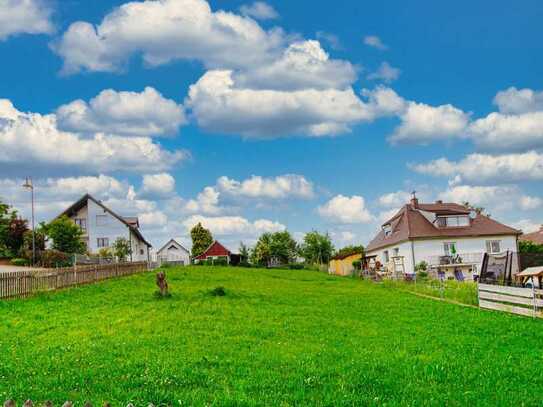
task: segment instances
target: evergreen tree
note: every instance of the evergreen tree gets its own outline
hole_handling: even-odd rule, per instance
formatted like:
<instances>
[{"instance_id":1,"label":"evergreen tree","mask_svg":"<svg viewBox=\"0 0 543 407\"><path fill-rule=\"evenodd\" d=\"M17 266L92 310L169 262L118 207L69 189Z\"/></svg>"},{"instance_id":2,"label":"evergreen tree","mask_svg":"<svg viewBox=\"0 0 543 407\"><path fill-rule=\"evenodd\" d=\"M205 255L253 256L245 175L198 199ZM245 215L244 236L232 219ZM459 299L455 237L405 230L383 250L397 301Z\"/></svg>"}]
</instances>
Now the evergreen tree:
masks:
<instances>
[{"instance_id":1,"label":"evergreen tree","mask_svg":"<svg viewBox=\"0 0 543 407\"><path fill-rule=\"evenodd\" d=\"M192 241L192 256L196 257L203 253L213 242L213 237L210 231L202 226L200 222L192 228L190 233Z\"/></svg>"}]
</instances>

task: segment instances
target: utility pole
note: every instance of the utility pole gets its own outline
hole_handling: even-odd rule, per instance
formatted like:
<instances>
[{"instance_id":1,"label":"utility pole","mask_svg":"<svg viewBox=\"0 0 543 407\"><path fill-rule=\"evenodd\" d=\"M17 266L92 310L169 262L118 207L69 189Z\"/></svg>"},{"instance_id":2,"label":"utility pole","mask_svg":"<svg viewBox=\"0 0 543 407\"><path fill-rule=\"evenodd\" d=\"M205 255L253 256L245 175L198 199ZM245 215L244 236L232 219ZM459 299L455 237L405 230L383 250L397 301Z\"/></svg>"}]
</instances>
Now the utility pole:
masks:
<instances>
[{"instance_id":1,"label":"utility pole","mask_svg":"<svg viewBox=\"0 0 543 407\"><path fill-rule=\"evenodd\" d=\"M26 177L25 183L23 185L24 188L30 190L31 192L31 212L32 234L32 264L34 267L36 258L35 239L35 226L34 203L34 188L31 177Z\"/></svg>"}]
</instances>

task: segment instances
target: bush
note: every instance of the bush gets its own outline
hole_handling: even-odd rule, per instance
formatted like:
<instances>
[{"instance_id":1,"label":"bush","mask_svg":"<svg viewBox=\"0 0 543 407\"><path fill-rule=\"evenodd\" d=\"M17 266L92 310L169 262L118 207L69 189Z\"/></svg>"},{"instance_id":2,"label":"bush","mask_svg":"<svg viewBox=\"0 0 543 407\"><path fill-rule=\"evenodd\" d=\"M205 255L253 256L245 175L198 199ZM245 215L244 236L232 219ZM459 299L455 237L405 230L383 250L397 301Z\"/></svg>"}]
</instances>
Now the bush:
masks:
<instances>
[{"instance_id":1,"label":"bush","mask_svg":"<svg viewBox=\"0 0 543 407\"><path fill-rule=\"evenodd\" d=\"M42 266L47 268L60 267L68 267L73 265L72 256L68 254L61 252L57 250L51 249L52 250L47 250L42 253L41 260Z\"/></svg>"},{"instance_id":2,"label":"bush","mask_svg":"<svg viewBox=\"0 0 543 407\"><path fill-rule=\"evenodd\" d=\"M239 263L238 266L241 267L247 268L251 268L252 266L249 262L245 261L243 261Z\"/></svg>"},{"instance_id":3,"label":"bush","mask_svg":"<svg viewBox=\"0 0 543 407\"><path fill-rule=\"evenodd\" d=\"M29 265L29 261L27 259L21 258L15 258L10 261L10 263L14 266L27 266Z\"/></svg>"},{"instance_id":4,"label":"bush","mask_svg":"<svg viewBox=\"0 0 543 407\"><path fill-rule=\"evenodd\" d=\"M213 265L216 266L227 266L228 264L228 262L226 258L218 258L213 261Z\"/></svg>"},{"instance_id":5,"label":"bush","mask_svg":"<svg viewBox=\"0 0 543 407\"><path fill-rule=\"evenodd\" d=\"M213 296L224 296L226 295L226 291L224 287L220 286L219 286L210 291L210 295Z\"/></svg>"},{"instance_id":6,"label":"bush","mask_svg":"<svg viewBox=\"0 0 543 407\"><path fill-rule=\"evenodd\" d=\"M417 279L424 280L428 278L428 272L424 271L419 271L417 274Z\"/></svg>"},{"instance_id":7,"label":"bush","mask_svg":"<svg viewBox=\"0 0 543 407\"><path fill-rule=\"evenodd\" d=\"M294 270L299 270L304 269L304 265L302 264L295 263L293 264L289 264L288 267L289 269Z\"/></svg>"},{"instance_id":8,"label":"bush","mask_svg":"<svg viewBox=\"0 0 543 407\"><path fill-rule=\"evenodd\" d=\"M352 264L355 270L361 270L362 266L362 262L360 260L356 260L352 262Z\"/></svg>"}]
</instances>

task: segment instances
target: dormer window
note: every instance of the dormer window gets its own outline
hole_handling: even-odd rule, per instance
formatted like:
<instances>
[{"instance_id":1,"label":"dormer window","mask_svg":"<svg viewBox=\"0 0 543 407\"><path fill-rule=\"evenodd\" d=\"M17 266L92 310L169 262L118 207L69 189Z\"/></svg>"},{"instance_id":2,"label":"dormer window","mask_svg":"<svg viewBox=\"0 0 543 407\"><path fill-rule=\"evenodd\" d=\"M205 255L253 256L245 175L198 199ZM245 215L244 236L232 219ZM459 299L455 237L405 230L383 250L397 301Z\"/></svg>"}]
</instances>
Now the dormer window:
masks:
<instances>
[{"instance_id":1,"label":"dormer window","mask_svg":"<svg viewBox=\"0 0 543 407\"><path fill-rule=\"evenodd\" d=\"M460 227L469 226L470 222L469 221L469 217L466 215L456 215L454 216L441 216L437 217L436 223L438 227Z\"/></svg>"},{"instance_id":2,"label":"dormer window","mask_svg":"<svg viewBox=\"0 0 543 407\"><path fill-rule=\"evenodd\" d=\"M387 237L390 236L392 232L392 229L390 224L387 224L383 226L383 230L386 238Z\"/></svg>"}]
</instances>

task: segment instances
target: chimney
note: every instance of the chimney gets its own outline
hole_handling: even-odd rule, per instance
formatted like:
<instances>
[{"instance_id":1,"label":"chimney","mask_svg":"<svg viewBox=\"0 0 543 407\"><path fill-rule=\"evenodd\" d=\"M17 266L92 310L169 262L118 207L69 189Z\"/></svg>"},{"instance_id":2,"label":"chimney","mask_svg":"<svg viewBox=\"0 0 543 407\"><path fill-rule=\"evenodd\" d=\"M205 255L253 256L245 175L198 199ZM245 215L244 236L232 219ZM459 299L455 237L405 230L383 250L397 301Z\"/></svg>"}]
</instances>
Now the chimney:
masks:
<instances>
[{"instance_id":1,"label":"chimney","mask_svg":"<svg viewBox=\"0 0 543 407\"><path fill-rule=\"evenodd\" d=\"M441 200L436 200L435 203L438 204L443 204L443 201Z\"/></svg>"},{"instance_id":2,"label":"chimney","mask_svg":"<svg viewBox=\"0 0 543 407\"><path fill-rule=\"evenodd\" d=\"M414 209L418 208L419 202L416 196L416 191L413 191L412 193L412 197L410 203L413 209L414 207Z\"/></svg>"}]
</instances>

